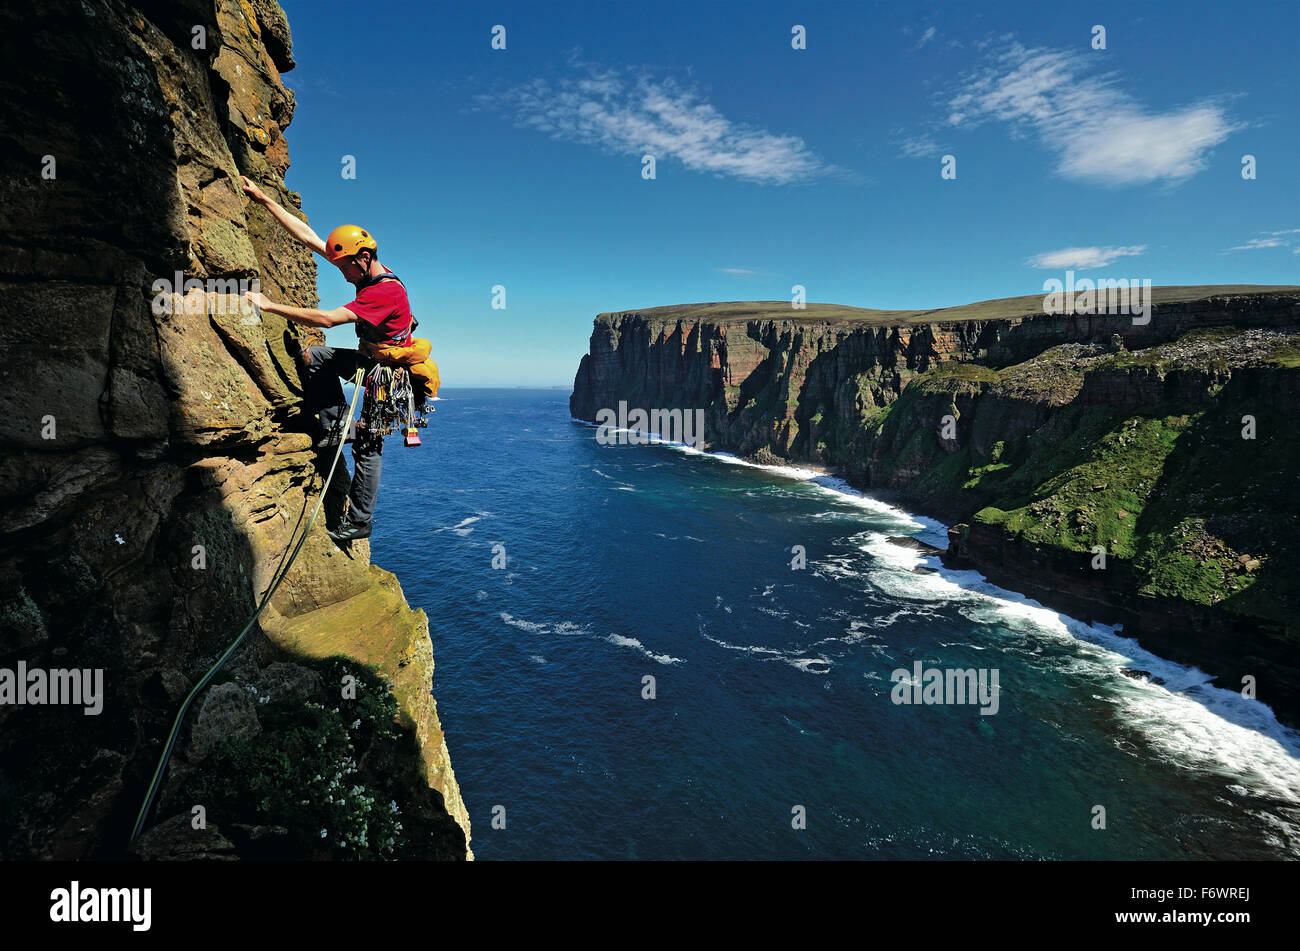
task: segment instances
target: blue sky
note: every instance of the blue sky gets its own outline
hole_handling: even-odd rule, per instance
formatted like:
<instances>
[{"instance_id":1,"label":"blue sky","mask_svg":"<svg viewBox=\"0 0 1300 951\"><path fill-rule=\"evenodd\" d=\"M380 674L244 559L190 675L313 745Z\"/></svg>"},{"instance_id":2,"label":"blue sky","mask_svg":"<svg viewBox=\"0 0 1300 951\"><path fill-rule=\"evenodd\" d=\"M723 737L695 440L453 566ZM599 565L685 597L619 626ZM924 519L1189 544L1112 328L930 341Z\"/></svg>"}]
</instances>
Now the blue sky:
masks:
<instances>
[{"instance_id":1,"label":"blue sky","mask_svg":"<svg viewBox=\"0 0 1300 951\"><path fill-rule=\"evenodd\" d=\"M1097 2L916 5L901 3L611 3L377 4L285 0L298 66L284 77L297 96L288 180L320 235L345 222L374 231L385 263L404 278L447 385L569 385L597 313L697 301L788 300L796 283L815 301L881 308L931 308L1034 292L1072 266L1080 276L1152 279L1154 284L1300 283L1300 3ZM318 279L323 307L350 301L350 287L327 265ZM655 179L642 178L642 155L656 156ZM941 178L942 156L955 156L956 178ZM356 179L342 177L343 155L356 156ZM1241 177L1245 154L1256 156L1256 179ZM1105 27L1106 50L1092 49L1094 24ZM806 29L806 50L791 48L795 24ZM495 25L505 26L505 50L490 48ZM505 286L505 310L491 307L494 284ZM352 329L337 328L330 341L352 346Z\"/></svg>"}]
</instances>

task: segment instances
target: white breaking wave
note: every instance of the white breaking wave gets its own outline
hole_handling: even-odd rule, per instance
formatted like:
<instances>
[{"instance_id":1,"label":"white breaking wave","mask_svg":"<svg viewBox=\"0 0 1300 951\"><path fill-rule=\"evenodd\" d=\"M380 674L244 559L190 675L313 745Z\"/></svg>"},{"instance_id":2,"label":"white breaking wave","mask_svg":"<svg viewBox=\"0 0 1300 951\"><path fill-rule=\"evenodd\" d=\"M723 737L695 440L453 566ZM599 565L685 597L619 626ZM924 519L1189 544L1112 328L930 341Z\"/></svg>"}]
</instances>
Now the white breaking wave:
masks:
<instances>
[{"instance_id":1,"label":"white breaking wave","mask_svg":"<svg viewBox=\"0 0 1300 951\"><path fill-rule=\"evenodd\" d=\"M797 479L811 481L816 479L828 477L824 470L801 467L755 463L743 459L733 454L719 451L703 452L692 448L693 452L711 457L730 464L779 473Z\"/></svg>"},{"instance_id":2,"label":"white breaking wave","mask_svg":"<svg viewBox=\"0 0 1300 951\"><path fill-rule=\"evenodd\" d=\"M650 651L637 639L617 634L610 634L604 639L616 645L634 649L661 664L669 664L684 663L682 659L665 654L656 654Z\"/></svg>"},{"instance_id":3,"label":"white breaking wave","mask_svg":"<svg viewBox=\"0 0 1300 951\"><path fill-rule=\"evenodd\" d=\"M448 526L437 529L435 533L450 531L462 537L469 535L473 530L472 525L481 520L482 515L464 518L461 522L454 526Z\"/></svg>"},{"instance_id":4,"label":"white breaking wave","mask_svg":"<svg viewBox=\"0 0 1300 951\"><path fill-rule=\"evenodd\" d=\"M532 634L551 634L565 637L591 634L588 626L568 621L552 622L533 622L515 617L507 612L499 612L500 619L508 625ZM598 639L622 647L632 648L639 651L647 657L661 664L685 663L683 659L666 654L657 654L646 648L638 639L617 634L611 634Z\"/></svg>"},{"instance_id":5,"label":"white breaking wave","mask_svg":"<svg viewBox=\"0 0 1300 951\"><path fill-rule=\"evenodd\" d=\"M799 650L788 650L750 645L740 645L728 643L701 630L701 637L725 649L739 652L763 655L765 660L779 660L806 672L816 674L825 674L829 672L833 662L824 656L806 657L807 651Z\"/></svg>"},{"instance_id":6,"label":"white breaking wave","mask_svg":"<svg viewBox=\"0 0 1300 951\"><path fill-rule=\"evenodd\" d=\"M499 616L506 624L531 633L544 633L548 631L549 625L542 623L530 622L525 620L516 618L505 612L500 612Z\"/></svg>"},{"instance_id":7,"label":"white breaking wave","mask_svg":"<svg viewBox=\"0 0 1300 951\"><path fill-rule=\"evenodd\" d=\"M833 636L824 638L816 642L817 645L835 643L849 646L858 644L870 640L881 640L880 636L873 631L878 625L871 621L852 620L848 629L840 636ZM894 612L898 615L911 612Z\"/></svg>"},{"instance_id":8,"label":"white breaking wave","mask_svg":"<svg viewBox=\"0 0 1300 951\"><path fill-rule=\"evenodd\" d=\"M631 490L632 488L629 484L621 481L603 472L597 468L593 467L591 471L605 479L615 482L619 488L625 488Z\"/></svg>"}]
</instances>

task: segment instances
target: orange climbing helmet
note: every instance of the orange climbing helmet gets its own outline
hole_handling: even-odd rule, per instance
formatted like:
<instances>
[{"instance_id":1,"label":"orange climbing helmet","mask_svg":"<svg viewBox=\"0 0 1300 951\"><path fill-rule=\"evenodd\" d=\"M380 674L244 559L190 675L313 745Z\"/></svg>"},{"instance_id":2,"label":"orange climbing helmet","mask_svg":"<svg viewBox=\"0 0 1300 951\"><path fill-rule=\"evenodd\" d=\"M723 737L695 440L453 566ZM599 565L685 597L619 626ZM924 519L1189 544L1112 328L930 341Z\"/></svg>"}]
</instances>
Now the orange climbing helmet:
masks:
<instances>
[{"instance_id":1,"label":"orange climbing helmet","mask_svg":"<svg viewBox=\"0 0 1300 951\"><path fill-rule=\"evenodd\" d=\"M332 263L337 263L367 249L373 252L377 250L377 243L368 231L354 225L343 225L333 230L326 241L326 257Z\"/></svg>"}]
</instances>

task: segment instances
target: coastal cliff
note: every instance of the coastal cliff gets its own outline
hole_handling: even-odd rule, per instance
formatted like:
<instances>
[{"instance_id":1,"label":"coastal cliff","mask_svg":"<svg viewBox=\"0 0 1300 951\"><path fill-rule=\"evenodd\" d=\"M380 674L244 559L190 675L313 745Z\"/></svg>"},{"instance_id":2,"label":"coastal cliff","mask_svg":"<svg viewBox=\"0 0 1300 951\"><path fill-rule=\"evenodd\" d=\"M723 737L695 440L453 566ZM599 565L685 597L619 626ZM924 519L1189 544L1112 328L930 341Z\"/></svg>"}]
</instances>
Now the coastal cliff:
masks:
<instances>
[{"instance_id":1,"label":"coastal cliff","mask_svg":"<svg viewBox=\"0 0 1300 951\"><path fill-rule=\"evenodd\" d=\"M569 406L575 418L593 422L602 408L703 409L707 445L758 461L814 463L835 470L854 485L952 523L948 559L973 565L1000 583L1080 616L1118 623L1150 649L1213 673L1228 689L1240 689L1246 676L1283 720L1300 723L1300 505L1295 490L1300 461L1300 287L1156 287L1148 322L1136 324L1129 314L1044 314L1041 295L924 312L875 311L814 303L797 312L786 302L702 304L598 315Z\"/></svg>"},{"instance_id":2,"label":"coastal cliff","mask_svg":"<svg viewBox=\"0 0 1300 951\"><path fill-rule=\"evenodd\" d=\"M56 1L0 11L0 46L8 66L0 87L10 117L0 135L4 195L0 205L0 338L6 358L0 372L0 667L103 669L102 712L86 716L81 706L0 705L0 853L6 858L99 858L121 855L180 702L239 633L316 501L328 462L314 451L301 416L300 353L313 336L279 317L239 307L237 282L256 280L273 300L315 307L315 262L239 186L242 173L297 215L302 203L284 184L294 98L279 77L294 65L287 19L275 0ZM431 691L434 664L428 617L407 604L395 576L370 563L368 541L340 548L325 535L346 493L333 491L293 567L248 640L191 708L147 829L129 852L142 858L468 858L470 828Z\"/></svg>"}]
</instances>

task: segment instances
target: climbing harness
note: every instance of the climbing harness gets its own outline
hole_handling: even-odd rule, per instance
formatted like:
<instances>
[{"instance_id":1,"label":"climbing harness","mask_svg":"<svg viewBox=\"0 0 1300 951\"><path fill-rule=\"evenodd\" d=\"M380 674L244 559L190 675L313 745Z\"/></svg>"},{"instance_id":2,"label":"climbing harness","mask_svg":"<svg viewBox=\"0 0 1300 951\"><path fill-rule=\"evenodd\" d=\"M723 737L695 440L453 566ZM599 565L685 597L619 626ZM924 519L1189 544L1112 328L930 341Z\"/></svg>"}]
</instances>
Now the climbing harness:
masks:
<instances>
[{"instance_id":1,"label":"climbing harness","mask_svg":"<svg viewBox=\"0 0 1300 951\"><path fill-rule=\"evenodd\" d=\"M187 696L177 715L135 824L130 841L134 842L141 832L158 790L166 766L173 751L185 715L194 698L206 687L251 630L284 579L305 542L331 483L345 442L341 429L353 416L362 389L363 369L358 369L353 382L356 388L347 415L340 418L334 425L339 437L335 454L315 506L300 537L288 557L274 575L270 585L240 634Z\"/></svg>"}]
</instances>

